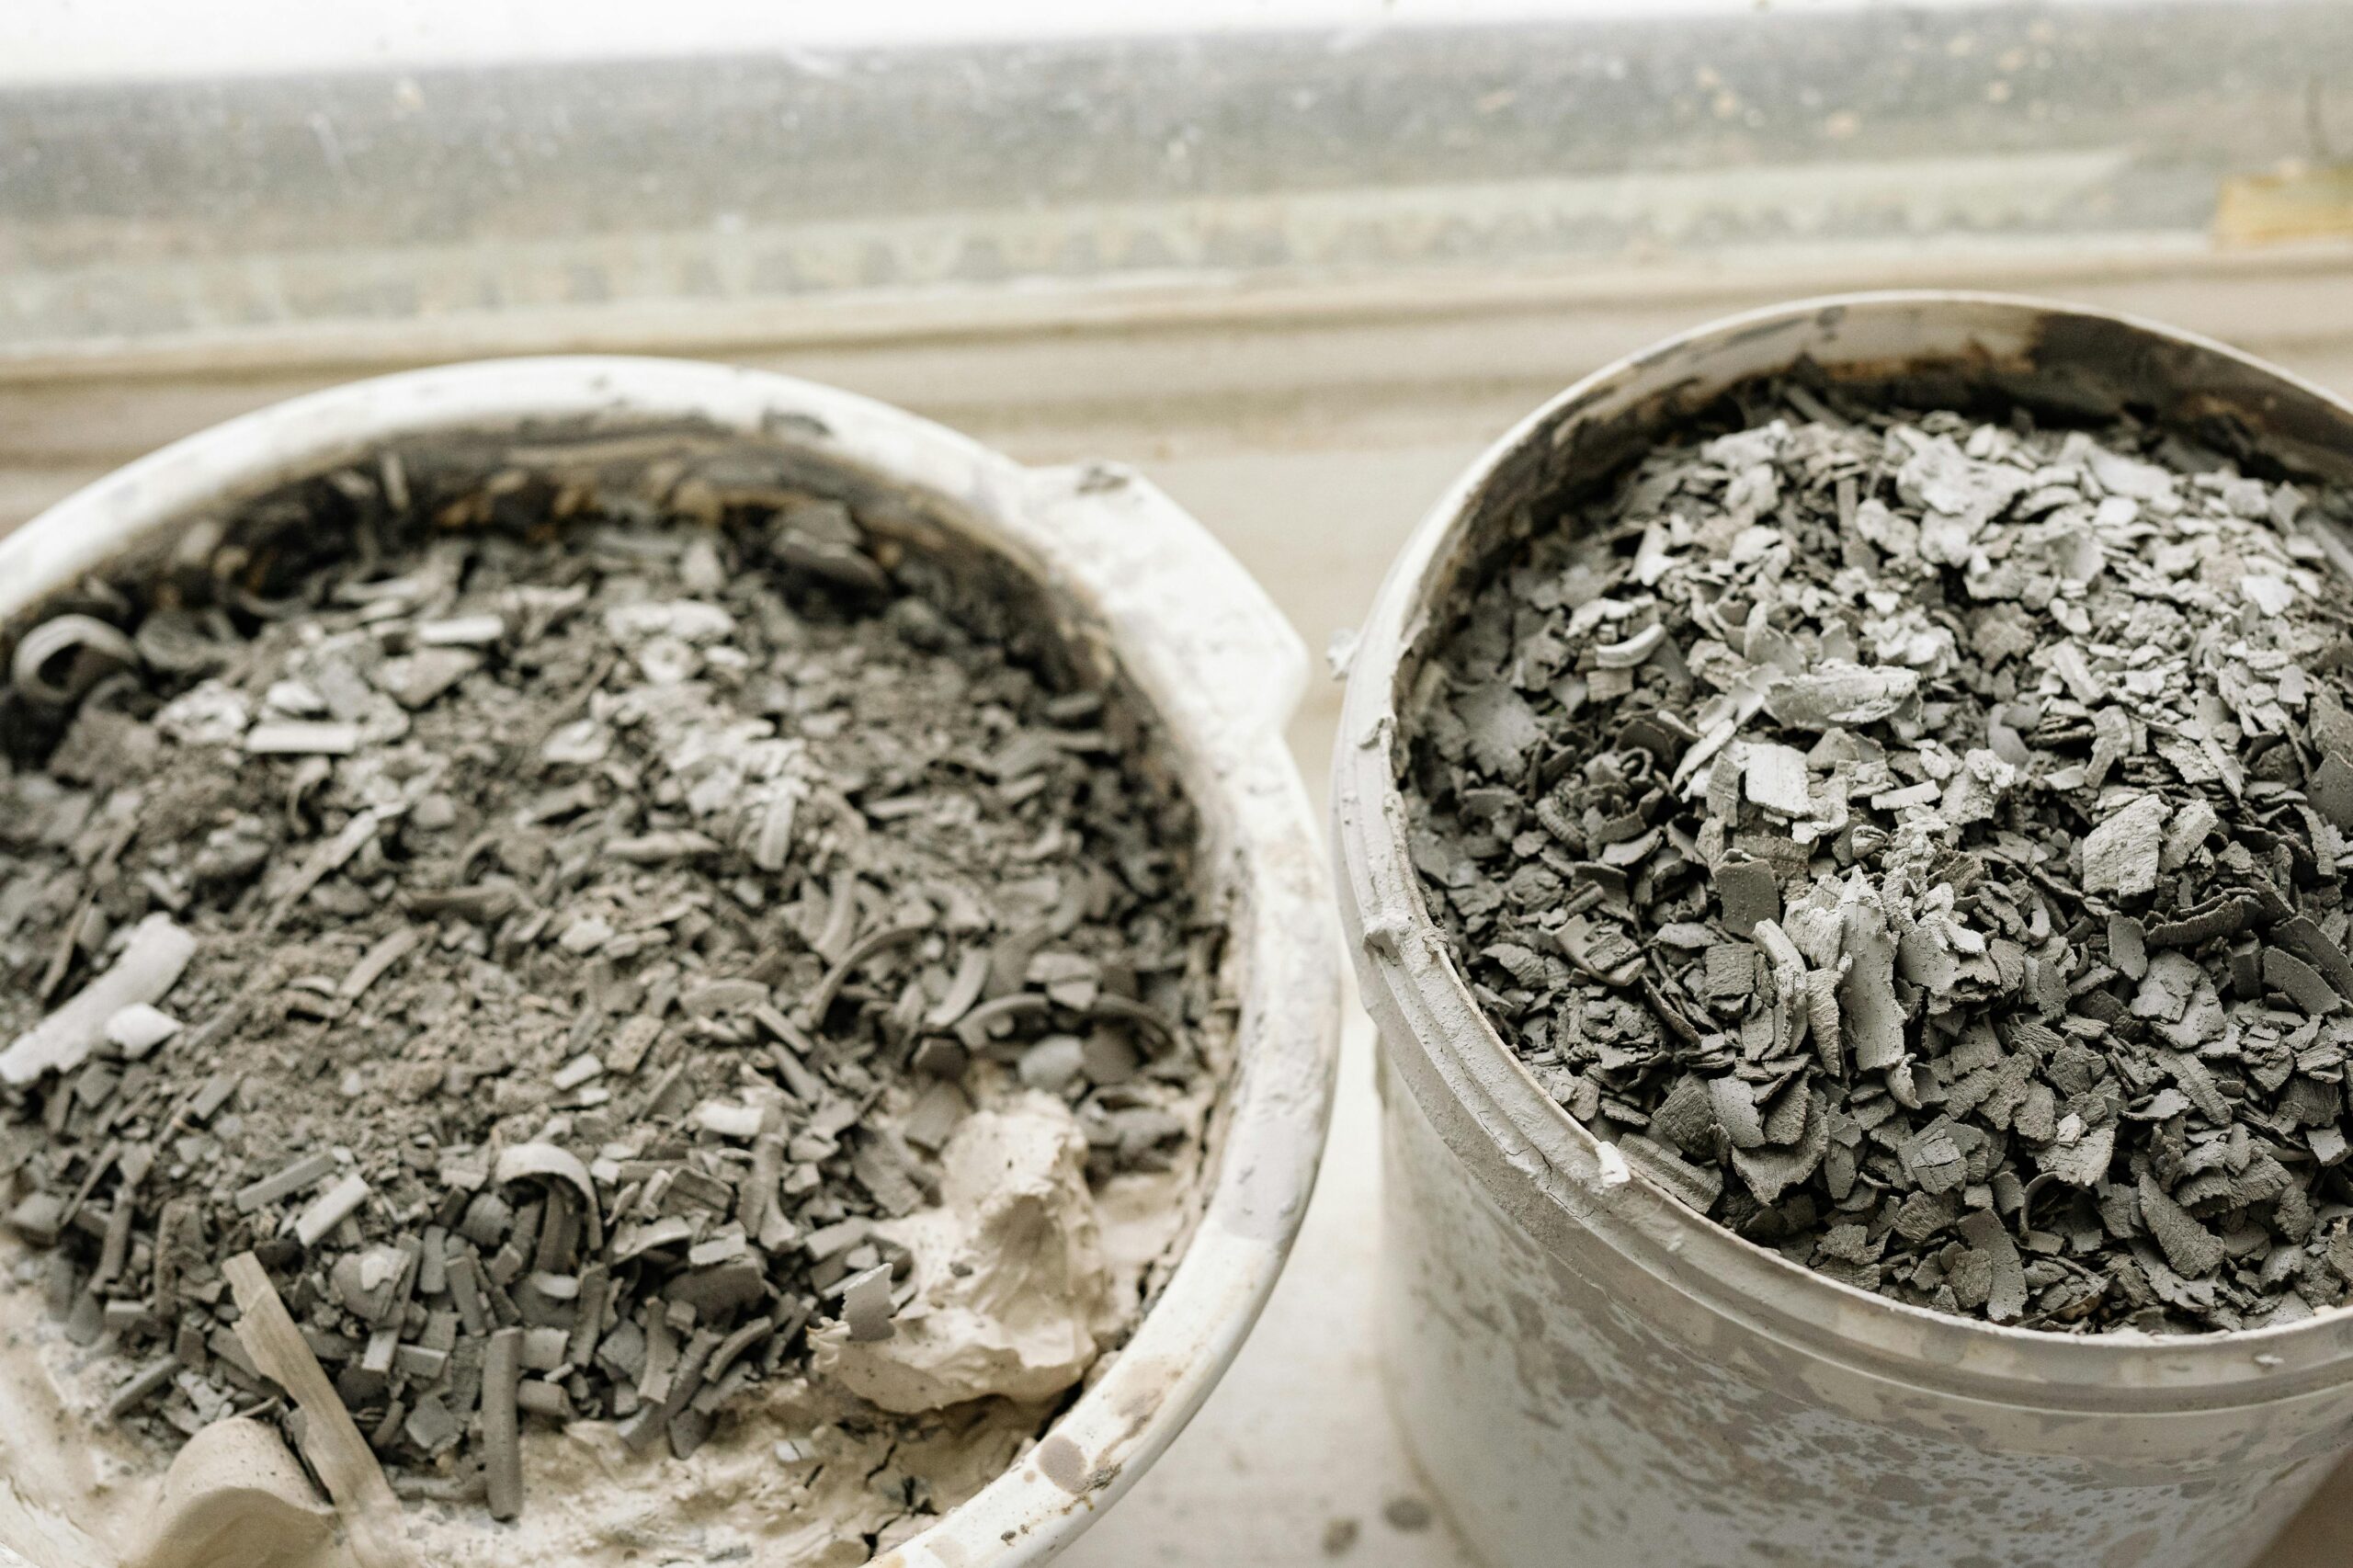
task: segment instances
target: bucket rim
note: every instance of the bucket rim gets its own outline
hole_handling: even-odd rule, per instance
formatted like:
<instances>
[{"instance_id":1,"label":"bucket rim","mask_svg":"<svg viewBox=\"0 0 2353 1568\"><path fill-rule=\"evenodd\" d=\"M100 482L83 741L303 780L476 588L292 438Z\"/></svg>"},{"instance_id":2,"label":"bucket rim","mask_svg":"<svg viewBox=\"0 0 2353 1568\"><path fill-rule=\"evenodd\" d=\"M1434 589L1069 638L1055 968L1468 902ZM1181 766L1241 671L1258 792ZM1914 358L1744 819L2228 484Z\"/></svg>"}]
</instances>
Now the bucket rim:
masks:
<instances>
[{"instance_id":1,"label":"bucket rim","mask_svg":"<svg viewBox=\"0 0 2353 1568\"><path fill-rule=\"evenodd\" d=\"M1652 430L1726 387L1810 357L1825 365L1885 375L1907 364L1973 370L1984 379L2056 372L2123 392L2173 421L2237 416L2290 466L2353 479L2353 404L2282 369L2204 336L2129 314L2025 296L1971 290L1907 290L1841 293L1770 305L1705 322L1584 375L1518 422L1474 460L1432 506L1392 562L1354 647L1332 765L1335 879L1361 994L1379 1028L1382 1058L1504 1216L1524 1230L1530 1210L1564 1210L1569 1221L1697 1304L1809 1355L1887 1381L2057 1412L2159 1415L2174 1410L2278 1404L2353 1380L2353 1303L2290 1324L2197 1335L2060 1334L1993 1324L1901 1302L1816 1273L1695 1212L1640 1176L1543 1091L1477 1005L1428 909L1404 839L1410 814L1396 778L1396 678L1437 621L1434 596L1453 583L1486 502L1517 460L1572 461L1579 432L1612 415L1639 428L1646 398ZM2337 566L2353 571L2353 550L2323 538Z\"/></svg>"},{"instance_id":2,"label":"bucket rim","mask_svg":"<svg viewBox=\"0 0 2353 1568\"><path fill-rule=\"evenodd\" d=\"M1306 682L1307 652L1260 586L1197 520L1132 471L1110 462L1031 468L941 425L861 395L779 374L702 361L635 356L556 355L464 362L347 382L247 413L176 441L85 485L0 540L0 630L75 579L209 513L404 442L479 437L561 441L665 434L787 452L915 500L931 521L1011 562L1107 649L1163 731L1205 830L1204 871L1222 898L1239 1007L1221 1101L1211 1118L1198 1214L1164 1287L1130 1335L1014 1465L922 1532L873 1559L881 1568L1016 1568L1054 1556L1136 1481L1196 1413L1240 1349L1275 1283L1307 1206L1328 1128L1342 1017L1338 933L1313 811L1283 733Z\"/></svg>"}]
</instances>

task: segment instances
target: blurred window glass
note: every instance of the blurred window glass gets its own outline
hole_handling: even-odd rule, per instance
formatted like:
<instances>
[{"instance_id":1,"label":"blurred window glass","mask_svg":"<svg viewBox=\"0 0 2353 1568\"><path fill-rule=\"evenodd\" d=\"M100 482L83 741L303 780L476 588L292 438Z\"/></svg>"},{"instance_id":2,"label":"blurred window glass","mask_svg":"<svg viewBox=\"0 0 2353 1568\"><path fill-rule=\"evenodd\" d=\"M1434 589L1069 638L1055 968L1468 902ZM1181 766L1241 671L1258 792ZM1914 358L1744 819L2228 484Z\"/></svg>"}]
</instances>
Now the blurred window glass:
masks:
<instances>
[{"instance_id":1,"label":"blurred window glass","mask_svg":"<svg viewBox=\"0 0 2353 1568\"><path fill-rule=\"evenodd\" d=\"M2308 3L1802 4L1203 0L801 3L575 0L11 0L0 9L0 357L269 335L462 333L500 321L553 341L708 333L851 299L972 301L1016 291L1200 289L1461 271L1640 270L1867 246L2212 247L2353 234L2353 5Z\"/></svg>"}]
</instances>

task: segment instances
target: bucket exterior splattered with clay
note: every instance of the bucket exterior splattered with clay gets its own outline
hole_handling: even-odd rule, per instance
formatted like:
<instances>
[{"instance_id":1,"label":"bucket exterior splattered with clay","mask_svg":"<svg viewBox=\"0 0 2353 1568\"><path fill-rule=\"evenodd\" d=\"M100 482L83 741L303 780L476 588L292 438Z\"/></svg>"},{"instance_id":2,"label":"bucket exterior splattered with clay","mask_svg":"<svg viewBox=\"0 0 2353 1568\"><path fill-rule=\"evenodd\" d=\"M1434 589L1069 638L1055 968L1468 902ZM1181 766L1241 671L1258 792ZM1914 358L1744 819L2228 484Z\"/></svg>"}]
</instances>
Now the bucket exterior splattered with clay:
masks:
<instances>
[{"instance_id":1,"label":"bucket exterior splattered with clay","mask_svg":"<svg viewBox=\"0 0 2353 1568\"><path fill-rule=\"evenodd\" d=\"M1530 417L1481 459L1431 513L1393 567L1355 653L1333 768L1339 893L1365 1001L1381 1038L1386 1207L1381 1295L1386 1374L1408 1445L1472 1544L1496 1568L1632 1568L1751 1563L1867 1564L1876 1568L2228 1568L2251 1562L2353 1444L2353 1311L2336 1309L2291 1326L2199 1336L2059 1336L1940 1315L1842 1285L1741 1240L1650 1185L1548 1096L1482 1015L1429 915L1406 848L1406 805L1397 787L1398 707L1446 606L1528 522L1533 499L1616 467L1729 386L1811 359L1834 375L1901 384L1916 407L1972 388L2087 416L2134 407L2184 428L2232 424L2291 471L2353 481L2353 408L2295 378L2217 345L2134 320L2027 301L1942 293L1859 296L1784 306L1711 325L1595 373ZM2340 569L2349 561L2342 540L2323 540Z\"/></svg>"},{"instance_id":2,"label":"bucket exterior splattered with clay","mask_svg":"<svg viewBox=\"0 0 2353 1568\"><path fill-rule=\"evenodd\" d=\"M801 478L852 500L883 537L983 550L1035 584L1072 657L1117 671L1153 711L1169 760L1200 817L1211 897L1226 911L1238 1006L1229 1079L1211 1123L1206 1190L1182 1255L1135 1332L1017 1464L926 1531L877 1559L888 1568L1012 1568L1050 1559L1140 1477L1197 1410L1235 1355L1272 1287L1303 1213L1326 1131L1340 1018L1336 933L1311 811L1283 733L1307 676L1305 650L1261 590L1194 519L1131 472L1103 464L1031 470L940 426L860 397L774 375L678 360L563 357L449 367L353 384L260 411L181 441L95 483L0 541L0 624L107 564L169 552L189 527L275 487L336 469L396 444L463 447L493 471L502 460L645 466L686 454L723 459L751 473ZM26 1562L0 1547L0 1565Z\"/></svg>"}]
</instances>

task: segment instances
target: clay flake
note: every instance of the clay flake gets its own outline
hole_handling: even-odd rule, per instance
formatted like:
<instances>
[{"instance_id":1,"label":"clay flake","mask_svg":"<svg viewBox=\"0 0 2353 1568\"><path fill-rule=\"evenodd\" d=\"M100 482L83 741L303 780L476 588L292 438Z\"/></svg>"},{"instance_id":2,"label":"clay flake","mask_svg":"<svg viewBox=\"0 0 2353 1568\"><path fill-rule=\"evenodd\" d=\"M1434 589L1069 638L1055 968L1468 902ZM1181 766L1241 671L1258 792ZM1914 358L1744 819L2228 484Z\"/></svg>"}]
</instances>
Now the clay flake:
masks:
<instances>
[{"instance_id":1,"label":"clay flake","mask_svg":"<svg viewBox=\"0 0 2353 1568\"><path fill-rule=\"evenodd\" d=\"M0 722L0 1144L7 1194L0 1426L79 1435L104 1471L17 1466L25 1506L97 1534L57 1561L193 1568L210 1521L275 1533L301 1568L733 1560L839 1565L904 1540L999 1474L1133 1326L1173 1266L1203 1187L1207 1126L1233 1021L1222 924L1198 863L1199 827L1145 708L1113 674L1080 668L1006 562L912 549L840 502L682 460L600 482L423 452L384 457L261 498L157 564L92 578L25 624ZM1504 750L1535 722L1509 692L1488 721Z\"/></svg>"},{"instance_id":2,"label":"clay flake","mask_svg":"<svg viewBox=\"0 0 2353 1568\"><path fill-rule=\"evenodd\" d=\"M2353 1295L2353 1199L2345 1083L2353 1039L2353 961L2345 894L2353 801L2353 604L2316 534L2353 524L2353 501L2133 423L2048 427L2026 411L1909 411L1812 375L1745 388L1592 494L1558 502L1433 627L1401 713L1401 765L1423 895L1477 1002L1548 1091L1636 1175L1753 1242L1846 1283L1941 1312L2049 1331L2188 1333L2292 1323Z\"/></svg>"}]
</instances>

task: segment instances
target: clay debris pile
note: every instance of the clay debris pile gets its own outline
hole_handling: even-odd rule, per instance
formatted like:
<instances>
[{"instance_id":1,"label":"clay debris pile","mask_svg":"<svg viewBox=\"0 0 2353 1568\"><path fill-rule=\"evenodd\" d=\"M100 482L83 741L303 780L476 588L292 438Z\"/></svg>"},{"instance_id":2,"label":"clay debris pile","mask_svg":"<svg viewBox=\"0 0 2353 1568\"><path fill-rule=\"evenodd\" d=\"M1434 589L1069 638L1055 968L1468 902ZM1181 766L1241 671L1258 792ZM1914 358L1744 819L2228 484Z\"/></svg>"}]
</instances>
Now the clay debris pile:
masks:
<instances>
[{"instance_id":1,"label":"clay debris pile","mask_svg":"<svg viewBox=\"0 0 2353 1568\"><path fill-rule=\"evenodd\" d=\"M295 1423L285 1362L311 1358L404 1492L521 1508L517 1426L610 1420L630 1448L692 1454L746 1392L785 1379L837 1380L854 1422L987 1396L1051 1402L1139 1307L1109 1301L1086 1189L1131 1173L1197 1169L1220 996L1218 927L1194 897L1194 824L1124 701L1055 676L1029 629L950 564L878 546L839 502L696 477L609 499L528 472L446 476L391 458L264 501L233 527L196 530L153 574L89 584L25 631L0 722L0 1054L8 1218L71 1340L109 1353L111 1416L172 1444L233 1415ZM1017 1303L1049 1355L989 1316L995 1297L1061 1289L1074 1299ZM881 1476L913 1517L953 1502L896 1470ZM275 1296L299 1333L270 1341Z\"/></svg>"},{"instance_id":2,"label":"clay debris pile","mask_svg":"<svg viewBox=\"0 0 2353 1568\"><path fill-rule=\"evenodd\" d=\"M2245 474L2221 455L2131 423L2080 429L1884 408L1839 389L1789 381L1744 393L1738 410L1649 455L1605 496L1570 507L1481 584L1426 664L1405 707L1414 855L1433 912L1489 1017L1562 1105L1687 1205L1823 1274L1917 1305L2035 1329L2186 1332L2289 1323L2347 1301L2353 1282L2346 1083L2353 1001L2344 877L2353 821L2353 602L2316 533L2353 521L2353 498Z\"/></svg>"}]
</instances>

